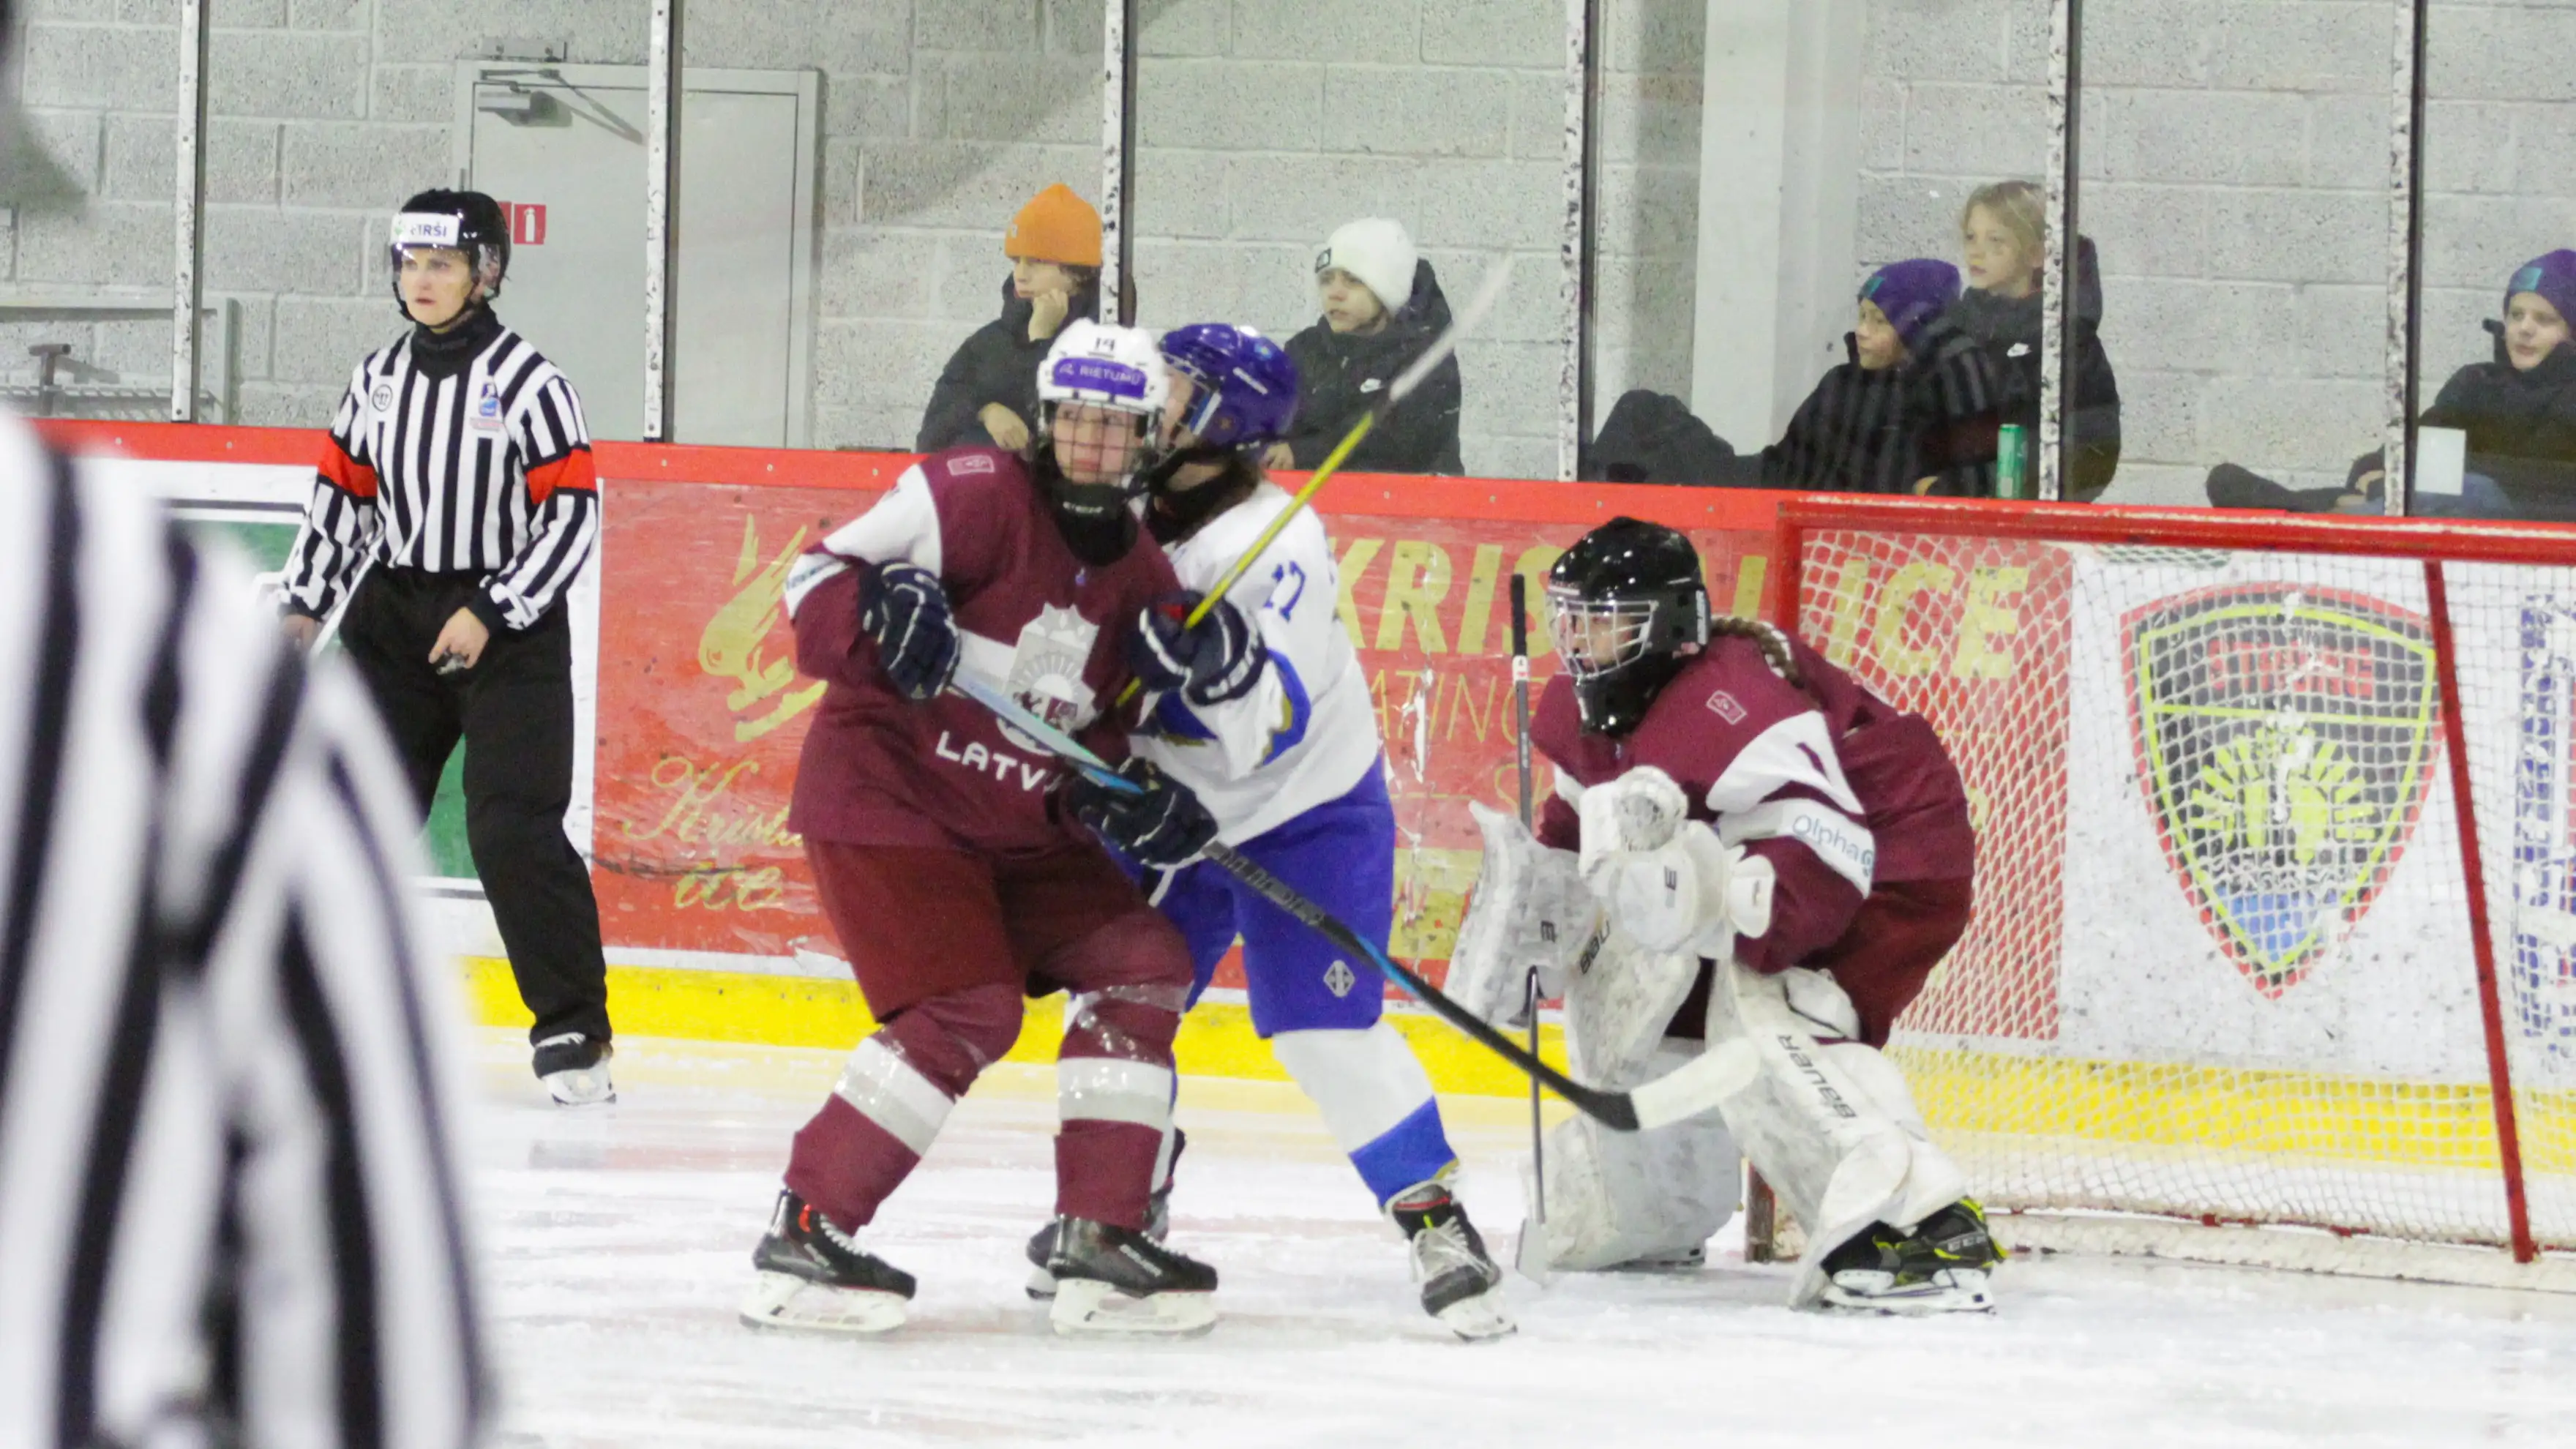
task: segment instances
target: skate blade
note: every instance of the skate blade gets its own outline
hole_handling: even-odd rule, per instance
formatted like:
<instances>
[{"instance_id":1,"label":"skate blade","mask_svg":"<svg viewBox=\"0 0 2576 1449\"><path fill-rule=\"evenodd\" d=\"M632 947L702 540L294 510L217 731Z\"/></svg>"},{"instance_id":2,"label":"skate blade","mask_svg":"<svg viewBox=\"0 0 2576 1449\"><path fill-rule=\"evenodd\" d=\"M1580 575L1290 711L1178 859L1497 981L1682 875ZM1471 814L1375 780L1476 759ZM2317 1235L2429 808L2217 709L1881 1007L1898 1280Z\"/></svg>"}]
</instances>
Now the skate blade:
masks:
<instances>
[{"instance_id":1,"label":"skate blade","mask_svg":"<svg viewBox=\"0 0 2576 1449\"><path fill-rule=\"evenodd\" d=\"M907 1320L907 1302L901 1296L883 1291L835 1288L783 1273L762 1271L738 1310L742 1321L750 1326L848 1334L879 1334L900 1326Z\"/></svg>"},{"instance_id":2,"label":"skate blade","mask_svg":"<svg viewBox=\"0 0 2576 1449\"><path fill-rule=\"evenodd\" d=\"M1433 1315L1461 1339L1470 1342L1484 1342L1507 1337L1517 1332L1517 1323L1503 1307L1503 1295L1498 1288L1452 1304Z\"/></svg>"},{"instance_id":3,"label":"skate blade","mask_svg":"<svg viewBox=\"0 0 2576 1449\"><path fill-rule=\"evenodd\" d=\"M616 1101L616 1093L610 1076L604 1069L594 1068L553 1073L541 1079L556 1105L570 1107L613 1105Z\"/></svg>"},{"instance_id":4,"label":"skate blade","mask_svg":"<svg viewBox=\"0 0 2576 1449\"><path fill-rule=\"evenodd\" d=\"M1913 1285L1900 1289L1854 1289L1830 1280L1820 1295L1821 1303L1836 1310L1892 1316L1926 1317L1952 1313L1991 1313L1995 1310L1987 1273L1969 1268L1943 1271L1935 1282Z\"/></svg>"},{"instance_id":5,"label":"skate blade","mask_svg":"<svg viewBox=\"0 0 2576 1449\"><path fill-rule=\"evenodd\" d=\"M1108 1283L1086 1279L1058 1280L1049 1316L1055 1333L1065 1336L1188 1335L1209 1332L1217 1319L1211 1294L1191 1292L1162 1292L1139 1298L1121 1292Z\"/></svg>"},{"instance_id":6,"label":"skate blade","mask_svg":"<svg viewBox=\"0 0 2576 1449\"><path fill-rule=\"evenodd\" d=\"M1053 1274L1043 1267L1033 1267L1024 1289L1032 1301L1050 1302L1057 1296L1058 1288L1057 1281Z\"/></svg>"}]
</instances>

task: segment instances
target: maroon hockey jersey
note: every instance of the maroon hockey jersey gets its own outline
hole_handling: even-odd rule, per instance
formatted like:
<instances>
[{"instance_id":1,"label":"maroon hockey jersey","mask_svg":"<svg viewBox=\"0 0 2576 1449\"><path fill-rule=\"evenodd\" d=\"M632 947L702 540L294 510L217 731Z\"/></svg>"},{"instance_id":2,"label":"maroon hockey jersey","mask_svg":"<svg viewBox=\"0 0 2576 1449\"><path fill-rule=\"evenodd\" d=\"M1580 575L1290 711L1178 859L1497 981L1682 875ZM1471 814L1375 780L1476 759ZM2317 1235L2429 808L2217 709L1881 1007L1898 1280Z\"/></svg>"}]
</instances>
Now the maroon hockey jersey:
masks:
<instances>
[{"instance_id":1,"label":"maroon hockey jersey","mask_svg":"<svg viewBox=\"0 0 2576 1449\"><path fill-rule=\"evenodd\" d=\"M1581 833L1574 803L1582 791L1649 764L1671 776L1690 799L1693 818L1712 824L1722 838L1770 861L1778 877L1770 930L1739 944L1739 953L1758 970L1784 970L1838 941L1874 884L1967 879L1973 874L1973 839L1962 780L1928 722L1883 701L1803 643L1790 641L1807 686L1800 690L1775 673L1754 640L1722 635L1667 683L1637 728L1620 738L1581 732L1571 677L1552 680L1534 716L1532 743L1558 767L1558 791L1544 809L1538 834L1551 847L1578 849Z\"/></svg>"},{"instance_id":2,"label":"maroon hockey jersey","mask_svg":"<svg viewBox=\"0 0 2576 1449\"><path fill-rule=\"evenodd\" d=\"M1124 757L1125 739L1112 702L1128 680L1122 639L1143 606L1179 585L1162 551L1146 538L1109 566L1087 566L1065 543L1036 482L1020 457L997 449L968 448L937 454L908 470L883 499L799 560L786 587L801 672L829 683L803 746L789 814L789 828L816 839L856 844L947 847L1014 856L1054 849L1088 835L1050 817L1046 799L1064 766L1040 745L1005 728L987 709L952 693L918 704L898 695L879 668L874 642L858 628L857 592L862 568L904 560L939 576L961 637L960 671L978 673L1113 762Z\"/></svg>"}]
</instances>

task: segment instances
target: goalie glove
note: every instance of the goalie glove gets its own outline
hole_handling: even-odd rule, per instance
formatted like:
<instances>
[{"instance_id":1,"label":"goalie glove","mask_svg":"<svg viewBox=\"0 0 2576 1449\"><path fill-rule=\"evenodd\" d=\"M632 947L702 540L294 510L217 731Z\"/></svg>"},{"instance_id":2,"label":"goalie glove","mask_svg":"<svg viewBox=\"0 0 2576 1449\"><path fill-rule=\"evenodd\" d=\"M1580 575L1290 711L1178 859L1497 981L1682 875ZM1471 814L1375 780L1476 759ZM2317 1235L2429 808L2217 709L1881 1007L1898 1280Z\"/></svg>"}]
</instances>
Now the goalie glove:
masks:
<instances>
[{"instance_id":1,"label":"goalie glove","mask_svg":"<svg viewBox=\"0 0 2576 1449\"><path fill-rule=\"evenodd\" d=\"M1469 808L1482 837L1483 857L1479 876L1454 946L1443 991L1490 1024L1512 1026L1526 1017L1528 971L1539 969L1543 996L1562 996L1566 978L1596 949L1601 930L1600 909L1584 886L1573 854L1542 845L1516 816L1471 801Z\"/></svg>"},{"instance_id":2,"label":"goalie glove","mask_svg":"<svg viewBox=\"0 0 2576 1449\"><path fill-rule=\"evenodd\" d=\"M1706 824L1685 820L1660 849L1607 851L1589 861L1583 879L1612 921L1647 949L1727 960L1737 936L1759 936L1769 929L1775 875L1769 861L1723 843Z\"/></svg>"},{"instance_id":3,"label":"goalie glove","mask_svg":"<svg viewBox=\"0 0 2576 1449\"><path fill-rule=\"evenodd\" d=\"M1689 815L1688 798L1673 779L1655 766L1638 766L1612 781L1585 789L1576 805L1581 829L1581 869L1588 882L1601 862L1613 854L1658 850L1668 844Z\"/></svg>"}]
</instances>

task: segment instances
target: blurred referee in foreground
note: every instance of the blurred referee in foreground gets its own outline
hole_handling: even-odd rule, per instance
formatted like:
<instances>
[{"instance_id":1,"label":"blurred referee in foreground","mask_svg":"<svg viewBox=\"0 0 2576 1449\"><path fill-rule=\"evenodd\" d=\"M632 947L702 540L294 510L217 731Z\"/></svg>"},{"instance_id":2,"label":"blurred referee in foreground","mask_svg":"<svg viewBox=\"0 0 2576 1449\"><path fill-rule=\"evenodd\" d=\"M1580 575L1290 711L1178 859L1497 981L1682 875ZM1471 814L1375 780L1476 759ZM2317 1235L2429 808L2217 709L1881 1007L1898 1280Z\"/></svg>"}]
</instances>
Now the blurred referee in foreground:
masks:
<instances>
[{"instance_id":1,"label":"blurred referee in foreground","mask_svg":"<svg viewBox=\"0 0 2576 1449\"><path fill-rule=\"evenodd\" d=\"M480 193L433 190L414 196L394 219L389 247L393 289L413 328L360 363L334 419L306 517L284 572L286 633L305 646L345 599L339 636L394 736L423 817L461 735L468 844L523 999L533 1014L534 1070L560 1104L611 1102L609 1017L596 902L584 861L565 834L575 747L567 591L595 545L599 518L593 459L579 401L564 376L492 313L510 259L509 221L497 203Z\"/></svg>"},{"instance_id":2,"label":"blurred referee in foreground","mask_svg":"<svg viewBox=\"0 0 2576 1449\"><path fill-rule=\"evenodd\" d=\"M248 568L199 554L135 489L80 480L16 418L0 415L0 1446L17 1449L291 1446L314 1449L465 1449L491 1418L465 1240L447 1073L456 1061L448 962L425 953L407 881L417 873L411 801L359 682L335 663L306 674L255 600Z\"/></svg>"}]
</instances>

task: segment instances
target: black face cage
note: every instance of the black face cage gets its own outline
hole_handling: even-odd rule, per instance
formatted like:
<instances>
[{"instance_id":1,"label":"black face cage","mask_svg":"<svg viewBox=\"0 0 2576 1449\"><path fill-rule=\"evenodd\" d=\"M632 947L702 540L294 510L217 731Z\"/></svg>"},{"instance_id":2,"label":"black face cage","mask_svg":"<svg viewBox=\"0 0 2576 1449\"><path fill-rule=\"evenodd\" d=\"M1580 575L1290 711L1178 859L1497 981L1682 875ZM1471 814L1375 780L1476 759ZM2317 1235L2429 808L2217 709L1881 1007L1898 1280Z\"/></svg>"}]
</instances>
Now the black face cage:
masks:
<instances>
[{"instance_id":1,"label":"black face cage","mask_svg":"<svg viewBox=\"0 0 2576 1449\"><path fill-rule=\"evenodd\" d=\"M1552 584L1547 590L1550 638L1568 672L1579 682L1604 677L1646 659L1670 654L1683 645L1705 645L1709 637L1709 606L1706 591L1697 589L1626 598L1589 598L1573 587Z\"/></svg>"}]
</instances>

